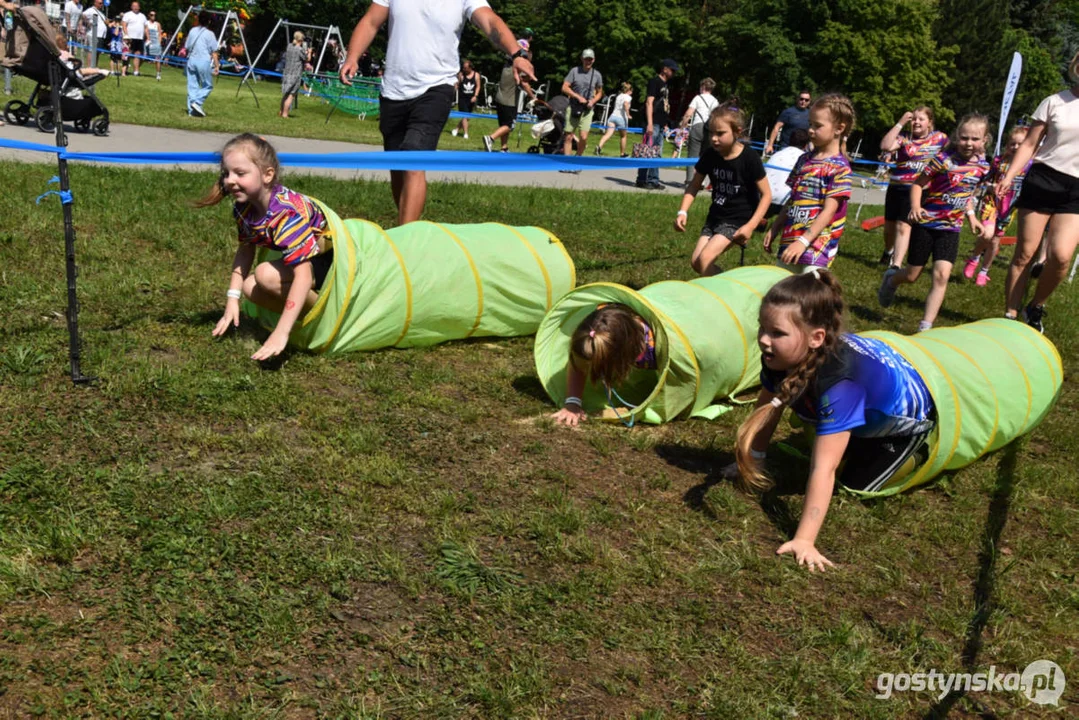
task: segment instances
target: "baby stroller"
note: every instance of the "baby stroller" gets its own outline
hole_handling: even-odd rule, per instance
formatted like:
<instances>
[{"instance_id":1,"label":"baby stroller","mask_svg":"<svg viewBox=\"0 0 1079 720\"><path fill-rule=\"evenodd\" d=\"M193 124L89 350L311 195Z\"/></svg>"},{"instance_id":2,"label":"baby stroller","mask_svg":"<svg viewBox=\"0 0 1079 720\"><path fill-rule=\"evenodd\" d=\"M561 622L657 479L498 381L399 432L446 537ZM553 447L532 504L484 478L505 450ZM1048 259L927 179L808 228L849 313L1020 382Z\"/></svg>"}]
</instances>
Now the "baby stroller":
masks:
<instances>
[{"instance_id":1,"label":"baby stroller","mask_svg":"<svg viewBox=\"0 0 1079 720\"><path fill-rule=\"evenodd\" d=\"M100 74L86 81L77 73L82 64L75 57L65 62L61 60L61 51L55 40L55 32L43 8L38 6L19 7L15 13L15 27L9 35L2 62L3 66L38 83L27 101L13 100L4 105L4 116L8 123L25 125L33 118L40 131L49 133L54 130L57 117L50 90L50 64L54 64L61 79L59 107L61 119L72 121L76 129L84 132L91 131L101 137L108 133L109 121L108 111L89 87L106 76Z\"/></svg>"},{"instance_id":2,"label":"baby stroller","mask_svg":"<svg viewBox=\"0 0 1079 720\"><path fill-rule=\"evenodd\" d=\"M566 110L569 106L569 99L563 95L559 95L548 103L538 99L535 104L535 114L539 122L535 123L531 129L531 134L537 141L535 145L528 148L527 153L558 154L563 153L564 131Z\"/></svg>"}]
</instances>

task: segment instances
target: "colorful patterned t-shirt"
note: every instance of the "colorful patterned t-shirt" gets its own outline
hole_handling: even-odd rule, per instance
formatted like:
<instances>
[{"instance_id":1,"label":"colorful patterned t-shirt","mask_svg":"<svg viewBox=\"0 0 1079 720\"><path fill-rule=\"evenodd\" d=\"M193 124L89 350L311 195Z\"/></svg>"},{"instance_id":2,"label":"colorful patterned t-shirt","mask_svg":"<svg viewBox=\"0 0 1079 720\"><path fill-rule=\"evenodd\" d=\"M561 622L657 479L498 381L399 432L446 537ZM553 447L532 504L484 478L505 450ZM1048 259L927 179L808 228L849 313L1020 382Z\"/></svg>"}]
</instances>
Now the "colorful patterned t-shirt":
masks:
<instances>
[{"instance_id":1,"label":"colorful patterned t-shirt","mask_svg":"<svg viewBox=\"0 0 1079 720\"><path fill-rule=\"evenodd\" d=\"M964 160L955 150L946 150L937 154L928 164L919 177L929 179L928 185L924 187L921 205L930 218L921 225L930 229L959 232L962 228L965 213L974 208L974 193L980 181L989 171L989 165L983 157L976 155Z\"/></svg>"},{"instance_id":2,"label":"colorful patterned t-shirt","mask_svg":"<svg viewBox=\"0 0 1079 720\"><path fill-rule=\"evenodd\" d=\"M992 160L990 172L982 178L980 185L981 197L979 218L984 222L996 211L996 235L1003 236L1012 218L1015 207L1015 200L1019 197L1025 177L1033 163L1033 159L1029 161L1023 169L1015 178L1012 184L1004 196L998 199L994 192L994 186L996 182L1007 174L1011 162L1003 160L1003 156L997 156Z\"/></svg>"},{"instance_id":3,"label":"colorful patterned t-shirt","mask_svg":"<svg viewBox=\"0 0 1079 720\"><path fill-rule=\"evenodd\" d=\"M279 184L274 187L265 215L258 216L249 203L235 203L234 216L237 222L240 243L245 242L281 251L286 266L294 266L317 255L319 251L319 239L326 229L327 223L324 215L310 199Z\"/></svg>"},{"instance_id":4,"label":"colorful patterned t-shirt","mask_svg":"<svg viewBox=\"0 0 1079 720\"><path fill-rule=\"evenodd\" d=\"M948 143L948 137L945 133L938 131L933 131L922 138L913 138L907 133L902 133L899 138L900 144L896 154L895 165L891 170L890 185L911 185L933 157L937 155Z\"/></svg>"},{"instance_id":5,"label":"colorful patterned t-shirt","mask_svg":"<svg viewBox=\"0 0 1079 720\"><path fill-rule=\"evenodd\" d=\"M844 231L848 200L851 196L851 166L846 156L839 154L830 157L816 158L811 150L800 157L786 182L791 189L786 221L780 241L780 254L792 242L804 235L814 221L823 210L825 200L830 198L838 200L839 206L830 224L820 234L811 247L800 256L795 264L827 267L837 254L839 241Z\"/></svg>"}]
</instances>

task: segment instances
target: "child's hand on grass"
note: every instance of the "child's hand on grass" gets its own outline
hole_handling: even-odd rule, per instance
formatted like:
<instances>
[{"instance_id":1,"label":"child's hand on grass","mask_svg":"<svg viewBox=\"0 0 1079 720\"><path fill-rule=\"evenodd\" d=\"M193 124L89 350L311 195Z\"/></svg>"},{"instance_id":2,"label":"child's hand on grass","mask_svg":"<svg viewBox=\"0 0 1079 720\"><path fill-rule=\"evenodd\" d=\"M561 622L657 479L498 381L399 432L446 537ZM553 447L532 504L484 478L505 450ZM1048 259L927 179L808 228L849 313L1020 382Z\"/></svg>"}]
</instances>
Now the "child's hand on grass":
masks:
<instances>
[{"instance_id":1,"label":"child's hand on grass","mask_svg":"<svg viewBox=\"0 0 1079 720\"><path fill-rule=\"evenodd\" d=\"M261 361L269 359L278 355L287 347L288 335L275 330L257 352L251 356L252 360Z\"/></svg>"},{"instance_id":2,"label":"child's hand on grass","mask_svg":"<svg viewBox=\"0 0 1079 720\"><path fill-rule=\"evenodd\" d=\"M824 571L825 567L834 567L834 564L816 549L813 543L796 538L780 546L776 551L777 555L793 553L799 565L806 565L811 572Z\"/></svg>"},{"instance_id":3,"label":"child's hand on grass","mask_svg":"<svg viewBox=\"0 0 1079 720\"><path fill-rule=\"evenodd\" d=\"M230 326L238 327L240 319L240 308L239 301L230 298L226 305L225 311L222 317L218 322L212 332L212 337L218 337L224 334L228 330Z\"/></svg>"},{"instance_id":4,"label":"child's hand on grass","mask_svg":"<svg viewBox=\"0 0 1079 720\"><path fill-rule=\"evenodd\" d=\"M583 409L578 406L566 406L555 413L551 415L556 424L563 424L569 427L576 427L580 422L584 422L587 418L587 414Z\"/></svg>"}]
</instances>

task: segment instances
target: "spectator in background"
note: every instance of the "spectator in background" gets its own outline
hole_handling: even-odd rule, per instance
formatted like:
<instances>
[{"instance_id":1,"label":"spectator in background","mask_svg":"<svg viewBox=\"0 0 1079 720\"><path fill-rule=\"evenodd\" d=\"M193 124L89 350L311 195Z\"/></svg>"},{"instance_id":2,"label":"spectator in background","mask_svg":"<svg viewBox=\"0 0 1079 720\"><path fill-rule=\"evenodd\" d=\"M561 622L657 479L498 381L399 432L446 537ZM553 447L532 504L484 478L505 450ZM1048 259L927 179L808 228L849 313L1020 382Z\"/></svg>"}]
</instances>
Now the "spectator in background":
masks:
<instances>
[{"instance_id":1,"label":"spectator in background","mask_svg":"<svg viewBox=\"0 0 1079 720\"><path fill-rule=\"evenodd\" d=\"M187 57L186 69L187 81L187 104L188 114L198 117L206 117L203 105L213 89L213 77L218 71L219 58L217 40L207 26L210 21L210 13L206 10L201 10L198 14L192 16L193 26L188 33L184 46Z\"/></svg>"},{"instance_id":2,"label":"spectator in background","mask_svg":"<svg viewBox=\"0 0 1079 720\"><path fill-rule=\"evenodd\" d=\"M104 9L103 0L93 0L93 6L86 9L82 15L82 23L86 29L87 49L85 64L95 66L97 54L105 52L108 47L108 22Z\"/></svg>"},{"instance_id":3,"label":"spectator in background","mask_svg":"<svg viewBox=\"0 0 1079 720\"><path fill-rule=\"evenodd\" d=\"M791 190L787 183L790 174L799 159L804 153L809 143L809 134L807 130L797 129L790 133L788 146L777 152L770 157L766 166L766 174L772 195L771 203L766 215L768 219L778 214L789 197Z\"/></svg>"},{"instance_id":4,"label":"spectator in background","mask_svg":"<svg viewBox=\"0 0 1079 720\"><path fill-rule=\"evenodd\" d=\"M458 73L456 86L457 94L458 110L463 113L472 113L479 96L482 82L479 73L475 71L470 60L466 59L462 63L462 70ZM464 139L468 139L468 118L461 118L457 126L450 134L455 137L462 131Z\"/></svg>"},{"instance_id":5,"label":"spectator in background","mask_svg":"<svg viewBox=\"0 0 1079 720\"><path fill-rule=\"evenodd\" d=\"M719 104L718 100L712 95L716 83L712 78L706 77L700 83L698 96L694 97L681 120L680 127L689 129L687 158L699 158L704 141L706 125L713 111ZM686 171L686 185L693 179L695 172L695 165L688 165ZM732 103L736 108L738 103Z\"/></svg>"},{"instance_id":6,"label":"spectator in background","mask_svg":"<svg viewBox=\"0 0 1079 720\"><path fill-rule=\"evenodd\" d=\"M161 80L161 59L164 36L161 25L156 19L156 13L151 11L148 17L148 21L146 27L146 51L149 56L154 58L157 82Z\"/></svg>"},{"instance_id":7,"label":"spectator in background","mask_svg":"<svg viewBox=\"0 0 1079 720\"><path fill-rule=\"evenodd\" d=\"M133 57L133 76L139 76L142 57L145 50L145 44L147 17L141 11L140 3L136 1L131 3L129 11L122 16L122 24L124 41Z\"/></svg>"},{"instance_id":8,"label":"spectator in background","mask_svg":"<svg viewBox=\"0 0 1079 720\"><path fill-rule=\"evenodd\" d=\"M782 112L773 128L765 148L765 155L770 155L776 150L786 147L789 143L790 134L796 129L809 130L809 110L812 98L809 90L802 90L798 95L796 106L789 107Z\"/></svg>"},{"instance_id":9,"label":"spectator in background","mask_svg":"<svg viewBox=\"0 0 1079 720\"><path fill-rule=\"evenodd\" d=\"M8 33L13 32L13 19L14 3L4 2L0 4L0 11L3 17L3 24L0 28L0 42L6 47ZM12 73L10 68L4 67L4 94L8 96L12 95Z\"/></svg>"},{"instance_id":10,"label":"spectator in background","mask_svg":"<svg viewBox=\"0 0 1079 720\"><path fill-rule=\"evenodd\" d=\"M648 81L644 109L645 115L644 140L648 143L662 147L665 133L670 123L670 108L668 82L679 70L679 64L672 59L664 59L657 75ZM659 181L659 168L640 168L637 174L636 187L644 189L666 189Z\"/></svg>"},{"instance_id":11,"label":"spectator in background","mask_svg":"<svg viewBox=\"0 0 1079 720\"><path fill-rule=\"evenodd\" d=\"M570 71L564 79L562 91L570 100L570 105L566 112L565 132L563 146L563 154L567 156L571 154L574 139L577 139L577 156L583 156L594 114L594 107L603 94L603 81L602 74L595 70L595 52L591 49L585 49L581 54L581 63ZM580 170L561 170L561 172L576 173Z\"/></svg>"},{"instance_id":12,"label":"spectator in background","mask_svg":"<svg viewBox=\"0 0 1079 720\"><path fill-rule=\"evenodd\" d=\"M310 59L310 51L304 47L305 37L303 31L294 31L292 41L285 51L285 61L282 76L282 98L279 116L283 118L288 118L290 109L300 89L304 67L305 63Z\"/></svg>"},{"instance_id":13,"label":"spectator in background","mask_svg":"<svg viewBox=\"0 0 1079 720\"><path fill-rule=\"evenodd\" d=\"M368 48L380 28L388 22L390 27L384 75L381 88L379 125L386 151L411 150L435 150L451 109L454 95L453 85L459 66L459 42L465 23L469 21L485 34L492 45L509 56L515 71L527 79L534 79L533 67L511 31L485 0L441 0L437 3L419 0L374 0L356 26L350 38L348 56L339 73L342 83L350 85L357 72L360 57ZM391 188L398 211L398 222L402 225L419 219L424 209L427 191L426 174L421 170L391 170Z\"/></svg>"},{"instance_id":14,"label":"spectator in background","mask_svg":"<svg viewBox=\"0 0 1079 720\"><path fill-rule=\"evenodd\" d=\"M83 10L80 0L67 0L64 5L63 16L63 26L66 42L68 43L75 42Z\"/></svg>"},{"instance_id":15,"label":"spectator in background","mask_svg":"<svg viewBox=\"0 0 1079 720\"><path fill-rule=\"evenodd\" d=\"M527 80L518 73L514 65L508 62L504 66L501 73L495 98L496 110L499 126L490 136L484 136L483 141L485 148L488 152L493 152L493 144L495 140L501 140L501 152L508 152L508 137L515 124L517 112L518 97L517 92L518 88L530 97L534 101L536 97ZM530 59L530 55L526 54L526 58Z\"/></svg>"}]
</instances>

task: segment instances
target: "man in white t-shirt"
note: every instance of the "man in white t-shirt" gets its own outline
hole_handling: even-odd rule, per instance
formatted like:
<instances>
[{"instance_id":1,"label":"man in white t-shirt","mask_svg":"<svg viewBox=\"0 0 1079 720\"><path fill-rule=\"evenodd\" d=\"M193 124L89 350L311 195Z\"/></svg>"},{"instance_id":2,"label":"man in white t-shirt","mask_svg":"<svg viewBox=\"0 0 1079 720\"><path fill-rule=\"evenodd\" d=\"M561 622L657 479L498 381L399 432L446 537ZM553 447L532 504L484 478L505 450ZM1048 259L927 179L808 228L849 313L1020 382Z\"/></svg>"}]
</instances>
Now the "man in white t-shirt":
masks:
<instances>
[{"instance_id":1,"label":"man in white t-shirt","mask_svg":"<svg viewBox=\"0 0 1079 720\"><path fill-rule=\"evenodd\" d=\"M790 133L787 146L773 154L767 161L765 167L767 180L771 189L772 200L765 217L774 217L782 208L790 196L791 188L786 184L790 174L798 160L805 152L809 141L809 136L806 130L798 128Z\"/></svg>"},{"instance_id":2,"label":"man in white t-shirt","mask_svg":"<svg viewBox=\"0 0 1079 720\"><path fill-rule=\"evenodd\" d=\"M131 3L130 10L122 16L123 35L125 42L129 47L130 53L133 57L134 67L133 75L139 76L142 56L145 49L144 44L148 19L141 11L140 5L137 1Z\"/></svg>"},{"instance_id":3,"label":"man in white t-shirt","mask_svg":"<svg viewBox=\"0 0 1079 720\"><path fill-rule=\"evenodd\" d=\"M379 124L386 150L435 150L451 109L455 93L454 86L460 63L458 45L465 23L469 21L488 37L492 44L510 56L520 75L534 80L533 67L510 30L485 0L373 0L366 13L356 25L350 39L347 57L339 72L341 81L349 86L357 73L359 60L381 27L388 22L388 44L381 90ZM398 210L398 223L403 224L420 219L426 200L426 172L391 170L391 187Z\"/></svg>"},{"instance_id":4,"label":"man in white t-shirt","mask_svg":"<svg viewBox=\"0 0 1079 720\"><path fill-rule=\"evenodd\" d=\"M64 6L64 21L63 26L65 34L69 41L74 41L76 36L83 9L79 0L67 0Z\"/></svg>"}]
</instances>

